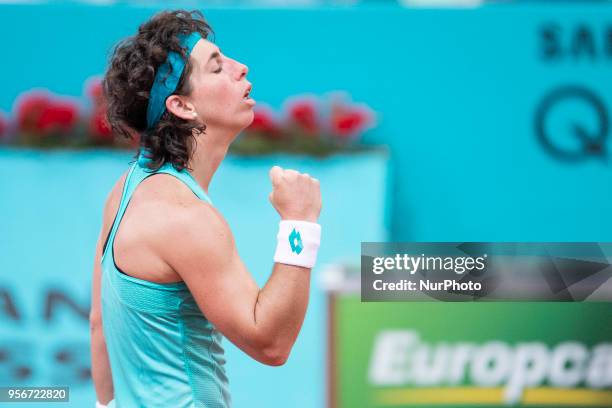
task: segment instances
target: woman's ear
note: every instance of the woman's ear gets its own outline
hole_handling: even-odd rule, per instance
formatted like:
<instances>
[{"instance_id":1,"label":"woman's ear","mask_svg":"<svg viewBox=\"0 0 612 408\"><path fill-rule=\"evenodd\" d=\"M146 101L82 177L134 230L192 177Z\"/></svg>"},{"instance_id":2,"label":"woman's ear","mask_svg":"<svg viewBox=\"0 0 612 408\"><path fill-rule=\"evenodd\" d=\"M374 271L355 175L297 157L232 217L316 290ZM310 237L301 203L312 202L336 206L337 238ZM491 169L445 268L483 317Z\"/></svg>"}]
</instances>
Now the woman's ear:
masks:
<instances>
[{"instance_id":1,"label":"woman's ear","mask_svg":"<svg viewBox=\"0 0 612 408\"><path fill-rule=\"evenodd\" d=\"M176 95L170 95L166 100L165 104L167 110L176 116L182 119L187 120L192 120L197 117L197 113L194 108L192 104L184 100L182 96Z\"/></svg>"}]
</instances>

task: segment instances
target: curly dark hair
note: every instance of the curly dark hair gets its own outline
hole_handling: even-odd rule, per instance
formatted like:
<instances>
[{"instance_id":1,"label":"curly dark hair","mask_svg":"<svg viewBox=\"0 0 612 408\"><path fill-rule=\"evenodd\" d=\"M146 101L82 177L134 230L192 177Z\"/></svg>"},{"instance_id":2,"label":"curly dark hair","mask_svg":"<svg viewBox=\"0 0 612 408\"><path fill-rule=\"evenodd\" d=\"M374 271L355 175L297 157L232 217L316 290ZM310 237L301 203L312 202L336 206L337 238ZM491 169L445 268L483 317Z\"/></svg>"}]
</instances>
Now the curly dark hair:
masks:
<instances>
[{"instance_id":1,"label":"curly dark hair","mask_svg":"<svg viewBox=\"0 0 612 408\"><path fill-rule=\"evenodd\" d=\"M189 95L191 91L188 79L192 69L189 59L180 44L178 35L198 32L204 39L214 33L199 11L191 11L177 10L158 13L139 27L137 34L121 41L113 50L108 69L103 80L104 93L108 102L107 117L114 133L131 139L136 131L140 136L140 147L148 151L147 157L151 159L147 167L154 170L168 162L173 164L179 171L186 167L192 153L195 141L194 132L202 134L205 130L205 125L179 118L166 110L154 128L147 129L147 109L150 92L158 68L165 62L170 51L175 51L183 57L185 64L175 95Z\"/></svg>"}]
</instances>

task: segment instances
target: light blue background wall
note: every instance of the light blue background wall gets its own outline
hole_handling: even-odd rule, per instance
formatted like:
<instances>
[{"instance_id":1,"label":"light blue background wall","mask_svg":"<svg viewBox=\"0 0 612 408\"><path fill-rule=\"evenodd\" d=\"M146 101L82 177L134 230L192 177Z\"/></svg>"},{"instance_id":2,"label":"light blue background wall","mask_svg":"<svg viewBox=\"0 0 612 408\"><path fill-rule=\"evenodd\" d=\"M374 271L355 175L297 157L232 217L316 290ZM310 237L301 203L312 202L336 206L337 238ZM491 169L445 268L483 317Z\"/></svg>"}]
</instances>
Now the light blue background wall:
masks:
<instances>
[{"instance_id":1,"label":"light blue background wall","mask_svg":"<svg viewBox=\"0 0 612 408\"><path fill-rule=\"evenodd\" d=\"M539 146L533 130L533 112L546 93L558 86L574 82L596 91L612 111L612 60L605 40L612 21L612 6L576 2L557 5L504 5L462 10L407 10L396 7L328 8L301 10L229 9L212 8L205 12L216 31L217 42L227 54L249 64L255 99L278 107L287 96L307 92L319 94L338 89L350 91L356 100L366 102L380 113L381 125L369 140L389 144L394 158L393 235L397 240L609 240L612 229L610 181L612 177L609 161L589 160L573 165L558 162ZM80 95L85 78L104 71L108 50L156 10L151 8L55 6L20 7L4 5L0 14L0 35L4 56L0 79L0 109L9 110L16 96L25 89L44 86L59 94ZM563 52L568 55L579 27L585 27L593 37L596 56L566 57L548 63L540 57L542 50L541 27L555 23ZM559 126L565 130L576 121L589 129L597 125L577 107L573 116L566 117ZM565 131L560 138L576 139Z\"/></svg>"}]
</instances>

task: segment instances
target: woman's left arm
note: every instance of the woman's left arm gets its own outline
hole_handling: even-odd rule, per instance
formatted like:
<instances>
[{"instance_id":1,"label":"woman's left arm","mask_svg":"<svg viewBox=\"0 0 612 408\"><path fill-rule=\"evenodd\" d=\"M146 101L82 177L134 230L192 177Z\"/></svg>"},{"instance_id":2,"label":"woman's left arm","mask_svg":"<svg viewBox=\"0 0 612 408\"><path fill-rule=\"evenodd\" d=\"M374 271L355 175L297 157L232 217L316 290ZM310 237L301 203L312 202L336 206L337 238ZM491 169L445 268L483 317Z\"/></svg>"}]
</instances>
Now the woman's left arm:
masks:
<instances>
[{"instance_id":1,"label":"woman's left arm","mask_svg":"<svg viewBox=\"0 0 612 408\"><path fill-rule=\"evenodd\" d=\"M90 313L91 358L92 376L98 401L105 405L113 399L114 393L111 371L103 330L102 323L100 299L101 279L101 267L100 262L102 249L100 239L97 245L94 266L92 289L92 301Z\"/></svg>"},{"instance_id":2,"label":"woman's left arm","mask_svg":"<svg viewBox=\"0 0 612 408\"><path fill-rule=\"evenodd\" d=\"M101 278L102 274L101 265L101 260L103 252L103 243L109 234L120 203L121 195L125 181L126 175L125 173L114 186L105 203L101 231L97 244L93 271L91 304L90 317L90 333L91 339L90 348L91 354L92 376L98 401L106 406L114 397L114 392L111 369L103 330L101 304Z\"/></svg>"}]
</instances>

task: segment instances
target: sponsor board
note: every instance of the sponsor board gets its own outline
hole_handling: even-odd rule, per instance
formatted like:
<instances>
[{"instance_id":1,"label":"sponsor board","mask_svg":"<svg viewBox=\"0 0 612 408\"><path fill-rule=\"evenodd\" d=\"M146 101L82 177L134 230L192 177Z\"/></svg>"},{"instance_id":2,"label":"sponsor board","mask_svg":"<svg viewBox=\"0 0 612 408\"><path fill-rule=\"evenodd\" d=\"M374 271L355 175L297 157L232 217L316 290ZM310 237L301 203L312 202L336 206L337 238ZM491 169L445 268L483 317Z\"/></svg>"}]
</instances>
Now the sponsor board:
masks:
<instances>
[{"instance_id":1,"label":"sponsor board","mask_svg":"<svg viewBox=\"0 0 612 408\"><path fill-rule=\"evenodd\" d=\"M335 348L335 400L331 405L339 407L503 407L507 406L576 407L612 407L612 329L608 323L612 315L612 306L608 303L408 303L362 303L351 294L335 297L334 305L335 337L332 343Z\"/></svg>"}]
</instances>

